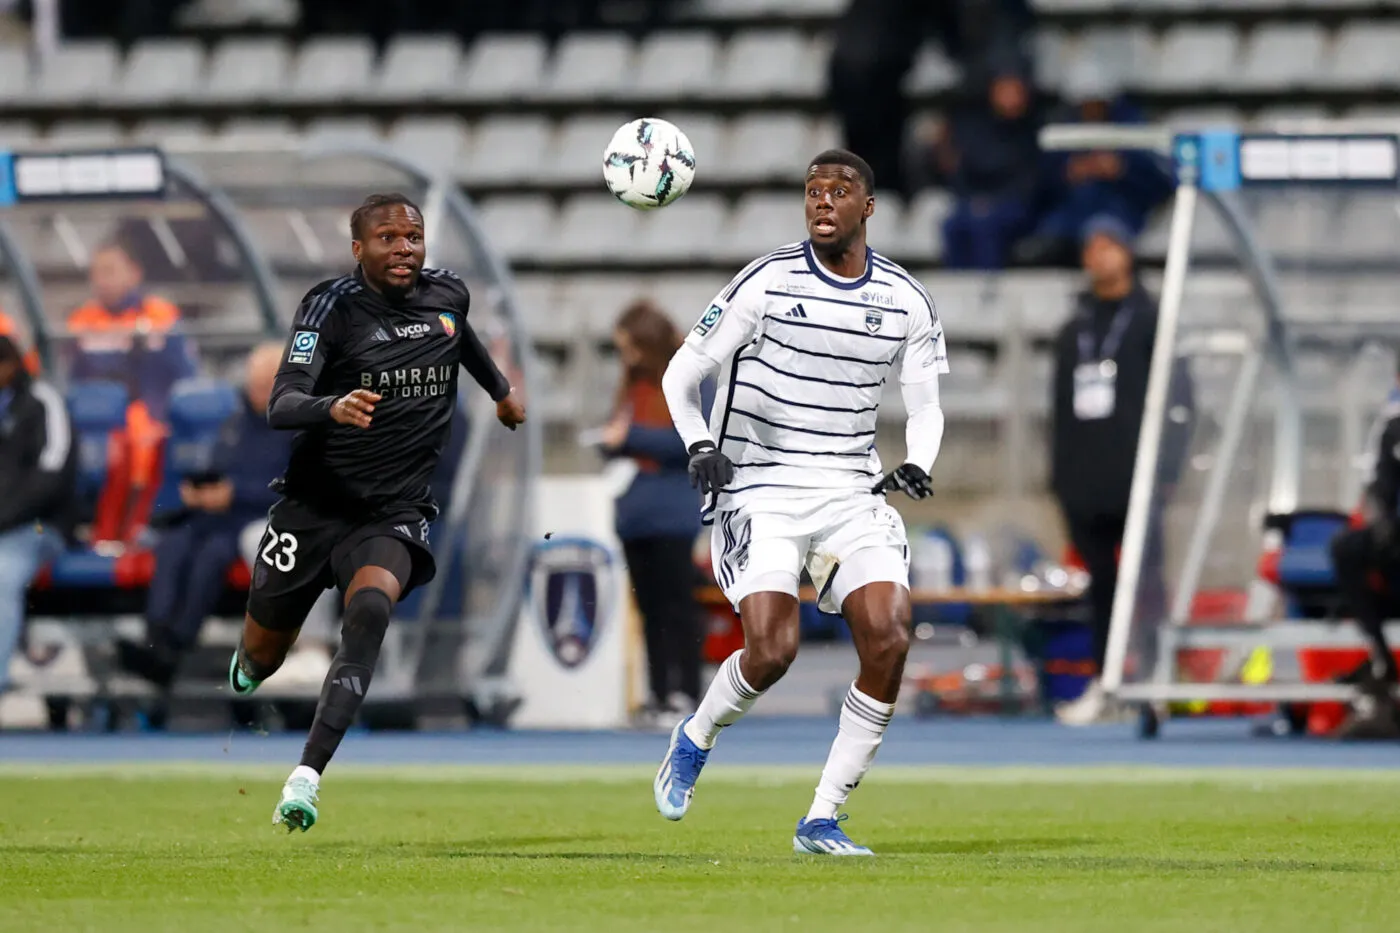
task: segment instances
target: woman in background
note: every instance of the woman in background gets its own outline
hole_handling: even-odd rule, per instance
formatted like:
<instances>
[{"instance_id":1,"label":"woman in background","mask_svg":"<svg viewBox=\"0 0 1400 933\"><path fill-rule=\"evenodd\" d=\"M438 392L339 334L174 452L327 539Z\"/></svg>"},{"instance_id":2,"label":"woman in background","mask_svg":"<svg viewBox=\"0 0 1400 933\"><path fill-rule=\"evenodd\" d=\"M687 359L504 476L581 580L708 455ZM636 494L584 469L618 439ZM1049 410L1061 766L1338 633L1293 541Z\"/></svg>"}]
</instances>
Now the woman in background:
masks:
<instances>
[{"instance_id":1,"label":"woman in background","mask_svg":"<svg viewBox=\"0 0 1400 933\"><path fill-rule=\"evenodd\" d=\"M661 389L661 377L683 338L668 316L648 300L638 300L621 313L614 330L614 342L624 371L611 419L603 431L602 448L606 456L632 458L639 469L627 490L616 501L616 531L622 542L645 634L651 697L648 713L664 713L668 720L694 710L699 697L702 656L701 614L693 593L698 577L691 554L700 528L699 499L688 478L689 455L674 426ZM707 413L713 401L713 386L707 385L701 392Z\"/></svg>"}]
</instances>

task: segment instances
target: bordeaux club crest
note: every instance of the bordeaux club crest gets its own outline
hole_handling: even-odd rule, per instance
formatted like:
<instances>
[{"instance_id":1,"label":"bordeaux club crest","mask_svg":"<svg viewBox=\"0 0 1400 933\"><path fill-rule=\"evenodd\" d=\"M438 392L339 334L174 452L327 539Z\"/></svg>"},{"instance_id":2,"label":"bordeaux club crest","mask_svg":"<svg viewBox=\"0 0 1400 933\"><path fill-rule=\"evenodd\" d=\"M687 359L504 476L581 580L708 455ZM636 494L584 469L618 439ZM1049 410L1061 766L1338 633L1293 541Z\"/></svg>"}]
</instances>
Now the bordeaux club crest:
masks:
<instances>
[{"instance_id":1,"label":"bordeaux club crest","mask_svg":"<svg viewBox=\"0 0 1400 933\"><path fill-rule=\"evenodd\" d=\"M587 659L615 609L617 563L609 549L597 542L584 538L555 538L539 543L534 552L529 580L528 607L555 658L566 668L577 667Z\"/></svg>"},{"instance_id":2,"label":"bordeaux club crest","mask_svg":"<svg viewBox=\"0 0 1400 933\"><path fill-rule=\"evenodd\" d=\"M883 318L883 312L877 308L867 308L865 314L865 325L868 331L872 334L878 333L881 329Z\"/></svg>"}]
</instances>

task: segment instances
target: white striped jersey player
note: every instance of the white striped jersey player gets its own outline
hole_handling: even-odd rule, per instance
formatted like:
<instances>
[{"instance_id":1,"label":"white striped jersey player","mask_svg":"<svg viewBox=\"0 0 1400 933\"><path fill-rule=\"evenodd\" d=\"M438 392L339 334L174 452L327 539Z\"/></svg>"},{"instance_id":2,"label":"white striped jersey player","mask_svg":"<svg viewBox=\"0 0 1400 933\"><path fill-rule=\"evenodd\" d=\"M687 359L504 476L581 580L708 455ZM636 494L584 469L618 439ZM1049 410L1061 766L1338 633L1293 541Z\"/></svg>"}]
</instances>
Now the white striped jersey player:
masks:
<instances>
[{"instance_id":1,"label":"white striped jersey player","mask_svg":"<svg viewBox=\"0 0 1400 933\"><path fill-rule=\"evenodd\" d=\"M714 300L674 357L663 384L676 427L687 446L712 440L735 465L735 478L705 510L713 525L714 575L735 607L750 593L771 590L795 593L804 564L821 592L824 610L837 612L846 595L871 582L892 581L908 587L907 542L901 518L872 489L883 475L875 448L876 422L884 383L897 373L908 412L907 461L929 471L938 452L943 428L936 377L949 370L942 327L929 292L899 265L868 249L864 274L854 279L839 278L819 263L808 240L775 250L745 267ZM718 369L718 396L708 426L701 413L698 384Z\"/></svg>"}]
</instances>

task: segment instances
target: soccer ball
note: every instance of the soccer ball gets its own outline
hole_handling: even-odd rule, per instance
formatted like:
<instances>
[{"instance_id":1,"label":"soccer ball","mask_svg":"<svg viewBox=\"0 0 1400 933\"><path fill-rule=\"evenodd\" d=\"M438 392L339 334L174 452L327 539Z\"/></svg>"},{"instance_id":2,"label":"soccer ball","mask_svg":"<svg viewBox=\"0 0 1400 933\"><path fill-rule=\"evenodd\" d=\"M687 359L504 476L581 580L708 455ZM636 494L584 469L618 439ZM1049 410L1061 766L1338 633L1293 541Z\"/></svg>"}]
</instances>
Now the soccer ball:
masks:
<instances>
[{"instance_id":1,"label":"soccer ball","mask_svg":"<svg viewBox=\"0 0 1400 933\"><path fill-rule=\"evenodd\" d=\"M603 167L604 179L610 191L621 201L631 207L646 210L664 207L683 196L694 181L695 155L689 141L680 129L667 121L653 118L642 118L622 126L614 135L604 152Z\"/></svg>"}]
</instances>

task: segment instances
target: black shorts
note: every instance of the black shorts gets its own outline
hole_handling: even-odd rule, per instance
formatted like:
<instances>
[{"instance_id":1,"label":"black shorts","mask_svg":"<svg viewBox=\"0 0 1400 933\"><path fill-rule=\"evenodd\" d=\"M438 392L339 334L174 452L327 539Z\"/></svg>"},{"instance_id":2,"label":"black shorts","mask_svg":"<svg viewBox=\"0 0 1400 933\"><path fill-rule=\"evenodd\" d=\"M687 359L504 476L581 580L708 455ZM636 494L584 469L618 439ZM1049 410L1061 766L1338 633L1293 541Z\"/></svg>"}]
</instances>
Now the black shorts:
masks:
<instances>
[{"instance_id":1,"label":"black shorts","mask_svg":"<svg viewBox=\"0 0 1400 933\"><path fill-rule=\"evenodd\" d=\"M276 631L290 631L299 628L323 591L335 586L344 592L357 568L349 558L358 546L373 538L386 537L403 543L412 558L412 570L403 585L400 600L417 587L431 581L437 569L428 542L430 521L422 506L406 505L372 512L353 519L327 514L295 500L283 498L272 506L252 569L247 612L259 626Z\"/></svg>"}]
</instances>

